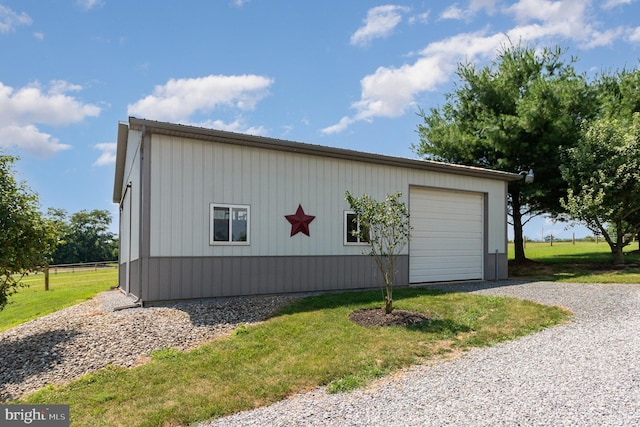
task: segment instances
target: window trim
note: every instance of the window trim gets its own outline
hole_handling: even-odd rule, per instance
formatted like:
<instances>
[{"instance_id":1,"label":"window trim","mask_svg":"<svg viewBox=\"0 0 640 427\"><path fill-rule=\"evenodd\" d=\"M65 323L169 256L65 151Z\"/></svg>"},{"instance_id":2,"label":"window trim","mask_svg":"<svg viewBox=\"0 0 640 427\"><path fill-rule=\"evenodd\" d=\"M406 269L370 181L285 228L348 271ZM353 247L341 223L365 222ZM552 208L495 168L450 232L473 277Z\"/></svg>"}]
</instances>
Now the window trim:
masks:
<instances>
[{"instance_id":1,"label":"window trim","mask_svg":"<svg viewBox=\"0 0 640 427\"><path fill-rule=\"evenodd\" d=\"M355 215L355 212L350 210L345 210L343 217L343 244L346 246L364 246L369 245L369 242L360 240L360 236L356 238L359 239L355 242L351 242L347 240L348 234L349 233L348 228L348 215ZM357 223L358 230L360 226L359 220Z\"/></svg>"},{"instance_id":2,"label":"window trim","mask_svg":"<svg viewBox=\"0 0 640 427\"><path fill-rule=\"evenodd\" d=\"M250 205L229 204L221 203L210 203L209 214L209 246L250 246L251 228L251 212ZM214 240L214 214L215 208L225 208L229 209L230 217L233 218L233 211L236 209L246 210L247 214L247 236L246 241L232 241L234 240L222 241ZM232 239L233 234L233 220L231 219L229 225L229 238Z\"/></svg>"}]
</instances>

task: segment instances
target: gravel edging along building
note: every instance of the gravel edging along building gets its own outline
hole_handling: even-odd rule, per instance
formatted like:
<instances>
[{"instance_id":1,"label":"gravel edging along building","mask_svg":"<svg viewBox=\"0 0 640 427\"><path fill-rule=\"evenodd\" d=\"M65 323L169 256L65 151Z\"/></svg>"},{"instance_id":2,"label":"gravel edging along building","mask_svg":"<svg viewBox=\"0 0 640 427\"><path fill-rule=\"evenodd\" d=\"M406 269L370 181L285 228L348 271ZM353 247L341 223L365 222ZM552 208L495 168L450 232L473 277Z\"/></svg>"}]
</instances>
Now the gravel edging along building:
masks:
<instances>
[{"instance_id":1,"label":"gravel edging along building","mask_svg":"<svg viewBox=\"0 0 640 427\"><path fill-rule=\"evenodd\" d=\"M298 292L343 290L379 287L382 282L372 258L363 254L363 243L354 240L349 231L352 218L345 197L345 189L357 196L366 193L379 200L399 190L411 213L412 240L400 256L396 281L398 285L432 282L507 279L507 183L522 178L516 174L422 160L401 158L129 117L129 122L119 124L113 202L120 204L120 231L119 288L147 303L171 300Z\"/></svg>"}]
</instances>

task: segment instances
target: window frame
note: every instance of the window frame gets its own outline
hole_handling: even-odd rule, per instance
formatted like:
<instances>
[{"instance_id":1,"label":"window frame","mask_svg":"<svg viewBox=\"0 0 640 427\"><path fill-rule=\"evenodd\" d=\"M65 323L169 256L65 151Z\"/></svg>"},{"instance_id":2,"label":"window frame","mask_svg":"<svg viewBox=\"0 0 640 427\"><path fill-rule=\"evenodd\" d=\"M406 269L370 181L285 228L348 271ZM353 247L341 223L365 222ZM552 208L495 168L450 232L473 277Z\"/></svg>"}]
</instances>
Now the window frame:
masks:
<instances>
[{"instance_id":1,"label":"window frame","mask_svg":"<svg viewBox=\"0 0 640 427\"><path fill-rule=\"evenodd\" d=\"M223 203L210 203L209 212L209 246L250 246L251 228L251 212L250 205L229 204ZM214 219L214 213L216 208L222 208L229 209L229 217L228 232L229 240L222 241L216 240L214 235L215 231ZM246 241L233 241L233 214L234 210L246 210L247 216L246 237Z\"/></svg>"},{"instance_id":2,"label":"window frame","mask_svg":"<svg viewBox=\"0 0 640 427\"><path fill-rule=\"evenodd\" d=\"M356 237L358 241L352 242L348 241L349 231L348 225L349 221L348 216L351 215L355 215L355 212L350 210L345 210L343 217L344 218L343 223L343 244L346 246L362 246L369 245L369 241L362 241L359 236ZM360 223L361 222L357 221L357 229L360 230Z\"/></svg>"}]
</instances>

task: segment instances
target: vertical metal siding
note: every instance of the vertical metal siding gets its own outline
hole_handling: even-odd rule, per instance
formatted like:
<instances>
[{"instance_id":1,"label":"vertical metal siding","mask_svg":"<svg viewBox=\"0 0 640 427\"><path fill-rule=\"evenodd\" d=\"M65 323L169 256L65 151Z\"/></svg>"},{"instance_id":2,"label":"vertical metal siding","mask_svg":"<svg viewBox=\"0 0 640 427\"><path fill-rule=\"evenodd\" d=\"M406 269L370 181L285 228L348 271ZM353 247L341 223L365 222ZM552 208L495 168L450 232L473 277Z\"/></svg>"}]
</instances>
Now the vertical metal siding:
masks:
<instances>
[{"instance_id":1,"label":"vertical metal siding","mask_svg":"<svg viewBox=\"0 0 640 427\"><path fill-rule=\"evenodd\" d=\"M141 133L136 131L129 131L127 146L125 165L125 175L123 181L123 185L122 194L127 193L127 197L130 197L131 206L122 214L128 217L131 212L131 218L124 218L126 222L131 221L131 233L128 237L131 242L130 260L138 259L140 255L139 249L140 223L140 215L139 217L141 192L140 183L140 164L141 162L140 155ZM132 185L130 189L126 191L126 187L130 182Z\"/></svg>"},{"instance_id":2,"label":"vertical metal siding","mask_svg":"<svg viewBox=\"0 0 640 427\"><path fill-rule=\"evenodd\" d=\"M377 288L382 287L382 281L373 260L369 257L360 256L286 257L153 257L143 261L149 274L144 276L148 290L144 302L154 302L168 300L300 292ZM398 273L395 280L398 285L408 285L408 255L401 255L399 259Z\"/></svg>"},{"instance_id":3,"label":"vertical metal siding","mask_svg":"<svg viewBox=\"0 0 640 427\"><path fill-rule=\"evenodd\" d=\"M357 196L366 193L381 199L392 192L402 191L404 201L408 202L409 186L413 185L487 193L488 209L488 251L505 251L506 234L504 228L504 182L495 180L305 155L174 137L153 135L152 139L150 233L150 256L270 256L359 255L361 248L343 245L343 211L349 208L343 193L347 189ZM209 246L209 206L211 202L251 205L251 244L247 246ZM294 212L300 203L307 214L317 216L310 226L311 238L301 234L290 237L290 225L283 216Z\"/></svg>"}]
</instances>

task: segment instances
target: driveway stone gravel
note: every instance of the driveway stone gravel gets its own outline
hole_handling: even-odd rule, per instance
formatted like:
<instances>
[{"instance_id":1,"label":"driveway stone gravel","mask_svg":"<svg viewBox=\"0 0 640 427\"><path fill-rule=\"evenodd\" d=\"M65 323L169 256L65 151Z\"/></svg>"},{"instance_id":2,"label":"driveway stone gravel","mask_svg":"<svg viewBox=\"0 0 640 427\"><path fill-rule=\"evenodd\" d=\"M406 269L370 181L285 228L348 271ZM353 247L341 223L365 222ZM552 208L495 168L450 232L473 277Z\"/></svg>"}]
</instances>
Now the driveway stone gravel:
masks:
<instances>
[{"instance_id":1,"label":"driveway stone gravel","mask_svg":"<svg viewBox=\"0 0 640 427\"><path fill-rule=\"evenodd\" d=\"M575 313L573 322L488 348L474 349L453 360L415 366L377 381L367 388L348 393L331 395L320 389L296 395L273 405L215 420L202 426L547 426L640 426L640 285L605 285L540 282L527 283L506 281L447 285L443 289L526 299L546 304L564 306Z\"/></svg>"},{"instance_id":2,"label":"driveway stone gravel","mask_svg":"<svg viewBox=\"0 0 640 427\"><path fill-rule=\"evenodd\" d=\"M0 401L11 400L50 384L64 384L108 365L130 367L147 362L152 351L167 348L187 350L229 333L240 323L250 324L263 320L294 297L290 296L248 297L174 303L156 307L127 309L114 311L118 307L131 306L135 301L117 290L98 294L94 299L39 318L0 333Z\"/></svg>"}]
</instances>

